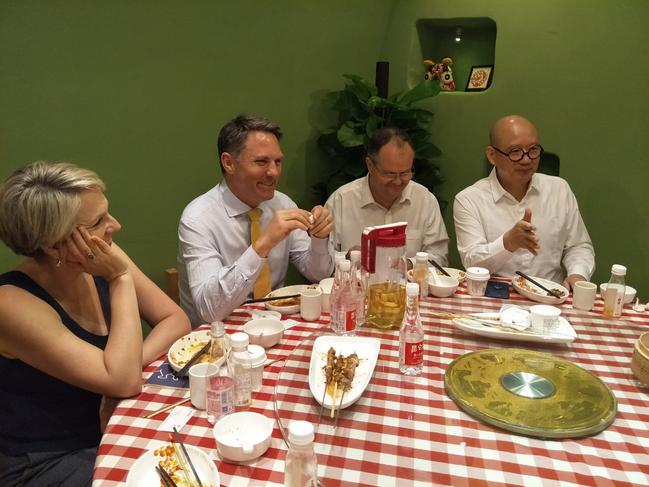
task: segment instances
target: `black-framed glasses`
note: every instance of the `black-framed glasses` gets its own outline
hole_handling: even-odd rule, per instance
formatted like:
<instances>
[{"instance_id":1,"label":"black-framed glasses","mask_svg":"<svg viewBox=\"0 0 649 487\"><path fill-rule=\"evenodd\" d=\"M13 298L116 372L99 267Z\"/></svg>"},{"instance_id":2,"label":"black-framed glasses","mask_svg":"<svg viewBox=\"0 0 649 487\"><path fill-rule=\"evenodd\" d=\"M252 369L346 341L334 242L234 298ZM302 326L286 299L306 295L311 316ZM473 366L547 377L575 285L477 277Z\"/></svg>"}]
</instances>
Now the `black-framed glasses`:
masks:
<instances>
[{"instance_id":1,"label":"black-framed glasses","mask_svg":"<svg viewBox=\"0 0 649 487\"><path fill-rule=\"evenodd\" d=\"M370 158L373 164L376 169L384 178L394 180L398 178L402 180L410 180L414 175L414 165L410 171L397 172L393 172L385 171L377 166L379 165L374 160Z\"/></svg>"},{"instance_id":2,"label":"black-framed glasses","mask_svg":"<svg viewBox=\"0 0 649 487\"><path fill-rule=\"evenodd\" d=\"M509 151L510 152L505 152L492 145L490 146L499 153L506 156L513 162L520 162L526 155L531 160L535 160L539 158L544 151L543 147L537 144L530 147L527 151L521 148L515 148Z\"/></svg>"}]
</instances>

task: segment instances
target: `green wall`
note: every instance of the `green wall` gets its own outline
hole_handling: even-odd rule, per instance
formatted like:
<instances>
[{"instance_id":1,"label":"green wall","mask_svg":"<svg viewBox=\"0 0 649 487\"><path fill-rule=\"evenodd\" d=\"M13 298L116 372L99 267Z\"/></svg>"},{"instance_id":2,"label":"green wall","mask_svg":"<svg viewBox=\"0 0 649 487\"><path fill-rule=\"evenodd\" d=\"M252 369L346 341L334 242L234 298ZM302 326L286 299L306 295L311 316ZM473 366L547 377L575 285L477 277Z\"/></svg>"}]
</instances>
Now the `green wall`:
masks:
<instances>
[{"instance_id":1,"label":"green wall","mask_svg":"<svg viewBox=\"0 0 649 487\"><path fill-rule=\"evenodd\" d=\"M175 264L177 219L186 204L221 179L215 153L217 129L227 120L243 110L265 115L283 125L286 160L281 188L306 208L314 201L308 189L327 168L314 145L315 132L331 120L317 101L324 91L342 87L342 73L355 73L372 79L376 59L391 61L391 93L420 80L423 66L415 21L428 18L489 17L497 23L495 76L491 89L482 93L444 93L425 105L436 113L434 140L444 153L440 163L446 182L441 191L446 200L484 174L483 154L488 128L495 118L513 112L525 114L537 123L544 146L562 157L561 173L575 190L597 251L596 282L606 280L611 263L625 263L629 268L628 282L638 288L643 301L649 299L649 205L647 200L649 144L648 64L644 46L649 45L649 2L642 0L515 0L395 1L391 0L321 1L280 0L273 2L241 1L12 1L0 0L0 176L4 177L13 169L36 159L69 160L96 170L108 184L111 209L125 227L117 240L149 275L160 281L163 269ZM10 267L17 259L0 245L0 270ZM449 231L453 231L451 206L444 211Z\"/></svg>"}]
</instances>

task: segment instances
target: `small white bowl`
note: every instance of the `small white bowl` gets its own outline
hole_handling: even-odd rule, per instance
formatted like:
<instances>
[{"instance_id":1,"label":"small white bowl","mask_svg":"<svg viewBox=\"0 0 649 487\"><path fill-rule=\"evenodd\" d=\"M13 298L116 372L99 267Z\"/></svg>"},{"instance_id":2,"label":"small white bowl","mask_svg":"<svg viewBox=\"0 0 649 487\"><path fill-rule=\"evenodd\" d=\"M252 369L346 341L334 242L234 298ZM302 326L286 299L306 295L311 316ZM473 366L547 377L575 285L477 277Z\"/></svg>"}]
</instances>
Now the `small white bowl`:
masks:
<instances>
[{"instance_id":1,"label":"small white bowl","mask_svg":"<svg viewBox=\"0 0 649 487\"><path fill-rule=\"evenodd\" d=\"M633 288L627 285L625 288L625 293L623 303L627 304L631 303L635 299L637 291ZM603 300L604 294L607 287L607 283L601 283L600 286L600 293Z\"/></svg>"},{"instance_id":2,"label":"small white bowl","mask_svg":"<svg viewBox=\"0 0 649 487\"><path fill-rule=\"evenodd\" d=\"M228 414L219 419L213 427L213 435L215 439L218 452L223 459L235 462L244 462L256 459L265 453L270 446L273 428L273 421L259 413L247 411Z\"/></svg>"},{"instance_id":3,"label":"small white bowl","mask_svg":"<svg viewBox=\"0 0 649 487\"><path fill-rule=\"evenodd\" d=\"M284 331L284 326L282 322L275 319L267 318L262 318L249 321L243 327L243 331L249 335L249 344L259 345L265 348L269 348L277 344L282 338Z\"/></svg>"},{"instance_id":4,"label":"small white bowl","mask_svg":"<svg viewBox=\"0 0 649 487\"><path fill-rule=\"evenodd\" d=\"M454 294L457 289L459 285L459 281L453 277L443 276L436 276L435 281L432 276L429 276L428 281L428 285L429 293L436 297L448 297Z\"/></svg>"}]
</instances>

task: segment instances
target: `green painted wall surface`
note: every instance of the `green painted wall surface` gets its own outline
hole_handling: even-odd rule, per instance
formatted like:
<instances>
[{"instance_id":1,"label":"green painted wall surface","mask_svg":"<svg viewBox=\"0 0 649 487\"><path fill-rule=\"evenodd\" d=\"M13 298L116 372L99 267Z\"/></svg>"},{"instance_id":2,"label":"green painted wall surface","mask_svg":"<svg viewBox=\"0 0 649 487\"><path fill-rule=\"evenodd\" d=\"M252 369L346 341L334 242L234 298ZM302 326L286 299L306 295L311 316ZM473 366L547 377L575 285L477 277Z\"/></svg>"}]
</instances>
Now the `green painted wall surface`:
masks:
<instances>
[{"instance_id":1,"label":"green painted wall surface","mask_svg":"<svg viewBox=\"0 0 649 487\"><path fill-rule=\"evenodd\" d=\"M416 30L418 18L489 17L497 23L494 83L486 93L444 93L425 105L437 114L433 140L442 150L443 196L450 202L455 193L484 175L483 153L489 126L499 116L513 112L525 114L537 123L545 147L561 156L561 172L575 191L597 252L596 282L607 280L611 263L625 263L629 268L628 282L638 288L641 298L649 300L649 168L649 99L647 95L649 68L644 47L649 44L649 2L644 0L442 1L421 0L305 1L294 0L221 2L207 1L0 1L0 176L4 177L13 169L36 159L70 160L96 170L108 184L111 209L125 227L117 240L150 276L160 281L162 269L175 263L177 219L186 204L221 179L214 150L219 127L242 110L265 115L283 125L286 162L280 188L307 209L313 201L308 188L327 167L313 144L317 130L331 121L318 102L323 92L342 87L342 73L356 73L372 80L376 59L391 61L390 93L411 85L422 76L422 56ZM9 268L17 259L0 245L0 269ZM451 206L444 211L448 228L453 233Z\"/></svg>"}]
</instances>

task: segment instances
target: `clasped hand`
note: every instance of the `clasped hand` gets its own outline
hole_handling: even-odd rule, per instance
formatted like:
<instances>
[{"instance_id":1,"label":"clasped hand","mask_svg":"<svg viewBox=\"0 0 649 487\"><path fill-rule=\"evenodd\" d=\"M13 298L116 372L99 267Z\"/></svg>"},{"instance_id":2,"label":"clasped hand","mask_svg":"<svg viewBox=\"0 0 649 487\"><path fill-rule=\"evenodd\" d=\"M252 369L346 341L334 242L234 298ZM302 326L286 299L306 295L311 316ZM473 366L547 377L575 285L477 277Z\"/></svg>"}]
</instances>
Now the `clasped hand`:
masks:
<instances>
[{"instance_id":1,"label":"clasped hand","mask_svg":"<svg viewBox=\"0 0 649 487\"><path fill-rule=\"evenodd\" d=\"M327 238L333 227L333 219L328 210L324 207L317 205L310 212L298 208L278 210L271 219L260 237L252 246L261 257L266 257L270 251L290 234L294 230L302 230L317 238Z\"/></svg>"}]
</instances>

